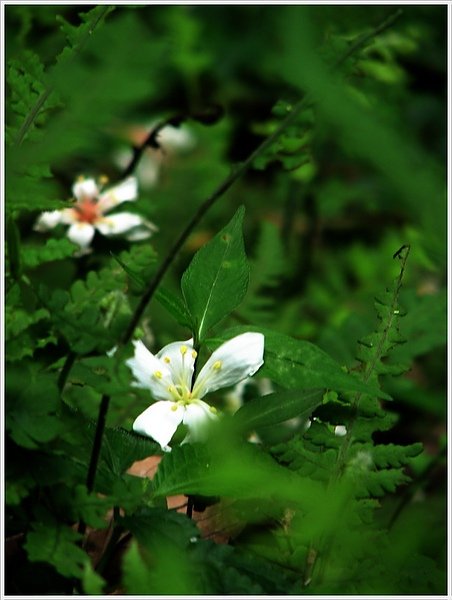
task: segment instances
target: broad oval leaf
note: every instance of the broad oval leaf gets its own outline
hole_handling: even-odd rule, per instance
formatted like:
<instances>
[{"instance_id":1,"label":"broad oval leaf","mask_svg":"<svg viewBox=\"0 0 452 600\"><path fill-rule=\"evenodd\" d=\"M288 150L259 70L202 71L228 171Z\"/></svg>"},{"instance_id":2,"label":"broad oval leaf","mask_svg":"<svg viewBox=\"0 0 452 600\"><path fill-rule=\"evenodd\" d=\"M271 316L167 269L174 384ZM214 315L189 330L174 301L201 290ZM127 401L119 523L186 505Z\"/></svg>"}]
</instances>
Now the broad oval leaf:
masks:
<instances>
[{"instance_id":1,"label":"broad oval leaf","mask_svg":"<svg viewBox=\"0 0 452 600\"><path fill-rule=\"evenodd\" d=\"M192 317L194 339L198 342L202 340L209 329L238 306L246 294L249 277L249 267L244 249L242 227L244 212L244 207L240 207L230 222L210 241L197 252L182 277L181 286L187 308Z\"/></svg>"},{"instance_id":2,"label":"broad oval leaf","mask_svg":"<svg viewBox=\"0 0 452 600\"><path fill-rule=\"evenodd\" d=\"M293 390L285 392L279 392L260 397L247 402L240 408L234 416L234 420L238 423L239 427L248 430L264 426L273 425L288 420L297 416L304 416L308 417L312 412L322 401L323 390L313 389L311 390Z\"/></svg>"}]
</instances>

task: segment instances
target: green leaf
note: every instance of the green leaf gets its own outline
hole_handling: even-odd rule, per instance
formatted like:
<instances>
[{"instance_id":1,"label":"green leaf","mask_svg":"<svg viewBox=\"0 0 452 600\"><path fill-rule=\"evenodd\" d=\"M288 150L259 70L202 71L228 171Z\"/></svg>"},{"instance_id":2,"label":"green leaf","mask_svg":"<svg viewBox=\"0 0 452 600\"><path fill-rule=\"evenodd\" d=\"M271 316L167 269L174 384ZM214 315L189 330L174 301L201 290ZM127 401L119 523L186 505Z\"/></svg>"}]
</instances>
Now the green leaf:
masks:
<instances>
[{"instance_id":1,"label":"green leaf","mask_svg":"<svg viewBox=\"0 0 452 600\"><path fill-rule=\"evenodd\" d=\"M54 239L50 238L43 246L34 246L22 247L22 257L24 268L33 268L44 263L62 259L73 256L76 245L66 238L58 239Z\"/></svg>"},{"instance_id":2,"label":"green leaf","mask_svg":"<svg viewBox=\"0 0 452 600\"><path fill-rule=\"evenodd\" d=\"M288 392L279 392L260 397L247 402L234 414L234 421L238 422L240 426L250 430L264 426L277 424L297 416L309 417L312 412L322 401L322 390L315 390L292 390Z\"/></svg>"},{"instance_id":3,"label":"green leaf","mask_svg":"<svg viewBox=\"0 0 452 600\"><path fill-rule=\"evenodd\" d=\"M66 577L75 577L80 578L83 574L83 565L87 562L88 558L87 554L76 544L81 539L81 535L73 530L68 526L56 521L50 513L40 510L40 521L32 523L32 529L28 534L24 547L27 552L30 561L42 561L50 563L62 575Z\"/></svg>"},{"instance_id":4,"label":"green leaf","mask_svg":"<svg viewBox=\"0 0 452 600\"><path fill-rule=\"evenodd\" d=\"M160 543L164 540L183 546L190 544L190 538L199 534L196 524L184 515L177 512L161 508L153 508L143 507L131 515L121 519L121 523L126 529L131 531L140 544L151 550L159 548Z\"/></svg>"},{"instance_id":5,"label":"green leaf","mask_svg":"<svg viewBox=\"0 0 452 600\"><path fill-rule=\"evenodd\" d=\"M83 591L84 589L85 594L92 595L103 595L103 589L105 585L105 581L94 569L91 562L87 561L84 566L82 581Z\"/></svg>"},{"instance_id":6,"label":"green leaf","mask_svg":"<svg viewBox=\"0 0 452 600\"><path fill-rule=\"evenodd\" d=\"M225 331L221 338L212 339L212 346L216 346L233 337L247 331L254 331L261 332L265 337L264 363L259 372L259 376L267 377L284 388L289 389L306 389L319 388L347 392L354 391L372 394L388 399L391 398L375 385L366 384L353 375L349 374L332 358L328 354L312 343L302 340L297 340L289 336L275 332L267 328L238 326Z\"/></svg>"},{"instance_id":7,"label":"green leaf","mask_svg":"<svg viewBox=\"0 0 452 600\"><path fill-rule=\"evenodd\" d=\"M160 303L176 320L179 324L185 327L192 328L192 322L191 317L183 301L176 294L165 288L160 287L156 293L155 296Z\"/></svg>"},{"instance_id":8,"label":"green leaf","mask_svg":"<svg viewBox=\"0 0 452 600\"><path fill-rule=\"evenodd\" d=\"M128 593L141 594L169 594L173 595L188 594L197 594L200 590L191 563L190 557L187 552L191 543L190 540L198 537L199 533L195 523L182 514L165 509L155 508L144 508L132 515L121 520L125 527L132 532L139 542L140 546L129 552L124 567L124 582ZM178 577L173 577L176 572Z\"/></svg>"},{"instance_id":9,"label":"green leaf","mask_svg":"<svg viewBox=\"0 0 452 600\"><path fill-rule=\"evenodd\" d=\"M147 438L140 436L121 428L107 428L104 435L101 454L101 458L114 474L121 475L135 462L157 454L161 454L161 450L158 444Z\"/></svg>"},{"instance_id":10,"label":"green leaf","mask_svg":"<svg viewBox=\"0 0 452 600\"><path fill-rule=\"evenodd\" d=\"M258 242L251 263L250 284L245 298L238 311L246 320L258 325L268 324L274 321L277 302L274 292L281 283L282 278L287 274L288 264L279 229L272 223L266 221L261 224Z\"/></svg>"},{"instance_id":11,"label":"green leaf","mask_svg":"<svg viewBox=\"0 0 452 600\"><path fill-rule=\"evenodd\" d=\"M10 216L7 221L6 234L9 268L11 276L16 280L20 279L21 272L20 239L20 233L14 218Z\"/></svg>"},{"instance_id":12,"label":"green leaf","mask_svg":"<svg viewBox=\"0 0 452 600\"><path fill-rule=\"evenodd\" d=\"M249 275L249 268L244 249L242 230L242 225L244 214L244 208L240 207L228 225L223 229L209 242L198 251L184 274L181 282L182 292L193 322L195 342L203 340L207 331L240 304L247 290Z\"/></svg>"},{"instance_id":13,"label":"green leaf","mask_svg":"<svg viewBox=\"0 0 452 600\"><path fill-rule=\"evenodd\" d=\"M267 498L272 495L275 502L299 502L307 506L316 503L320 489L315 482L300 479L288 470L280 466L259 448L252 444L240 442L239 438L234 435L234 427L223 429L219 428L211 445L207 447L200 444L187 444L173 448L172 452L164 455L153 481L154 485L154 493L156 497L175 495L180 493L207 496L234 496L238 498Z\"/></svg>"},{"instance_id":14,"label":"green leaf","mask_svg":"<svg viewBox=\"0 0 452 600\"><path fill-rule=\"evenodd\" d=\"M56 437L61 429L61 423L55 414L60 404L58 387L54 376L44 373L34 372L21 363L20 367L10 368L7 383L7 396L6 407L7 421L6 425L13 440L18 444L27 448L37 448L40 443L48 442Z\"/></svg>"},{"instance_id":15,"label":"green leaf","mask_svg":"<svg viewBox=\"0 0 452 600\"><path fill-rule=\"evenodd\" d=\"M124 556L122 564L123 578L123 584L127 594L142 595L148 595L153 586L152 574L150 566L147 561L143 558L136 540L132 540L129 548Z\"/></svg>"}]
</instances>

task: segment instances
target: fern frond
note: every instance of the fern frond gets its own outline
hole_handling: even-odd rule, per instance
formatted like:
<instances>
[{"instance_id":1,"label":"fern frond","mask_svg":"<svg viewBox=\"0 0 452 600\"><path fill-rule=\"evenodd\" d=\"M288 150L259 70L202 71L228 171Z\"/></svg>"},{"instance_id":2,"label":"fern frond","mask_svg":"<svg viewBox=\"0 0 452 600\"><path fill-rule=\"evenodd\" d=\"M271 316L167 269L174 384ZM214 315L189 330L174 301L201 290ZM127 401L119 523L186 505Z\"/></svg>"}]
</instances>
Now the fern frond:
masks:
<instances>
[{"instance_id":1,"label":"fern frond","mask_svg":"<svg viewBox=\"0 0 452 600\"><path fill-rule=\"evenodd\" d=\"M261 226L260 234L254 257L251 261L251 276L247 295L238 312L239 315L255 324L268 324L270 320L274 319L274 311L276 302L273 293L287 272L287 262L284 255L284 251L279 232L275 225L264 221Z\"/></svg>"}]
</instances>

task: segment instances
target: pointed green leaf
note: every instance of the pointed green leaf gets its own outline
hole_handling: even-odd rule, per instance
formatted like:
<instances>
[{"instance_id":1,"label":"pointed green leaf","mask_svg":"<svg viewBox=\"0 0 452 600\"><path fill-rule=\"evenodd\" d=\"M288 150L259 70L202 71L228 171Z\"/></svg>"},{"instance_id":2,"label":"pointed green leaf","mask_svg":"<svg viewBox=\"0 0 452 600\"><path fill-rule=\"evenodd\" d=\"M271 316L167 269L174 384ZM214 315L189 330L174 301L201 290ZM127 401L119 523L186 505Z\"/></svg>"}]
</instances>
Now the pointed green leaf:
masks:
<instances>
[{"instance_id":1,"label":"pointed green leaf","mask_svg":"<svg viewBox=\"0 0 452 600\"><path fill-rule=\"evenodd\" d=\"M240 408L234 416L234 420L238 421L239 425L249 430L264 426L277 424L297 416L304 416L308 417L312 412L322 401L322 390L315 389L313 390L293 390L285 392L279 392L260 397L247 402Z\"/></svg>"},{"instance_id":2,"label":"pointed green leaf","mask_svg":"<svg viewBox=\"0 0 452 600\"><path fill-rule=\"evenodd\" d=\"M191 317L182 299L168 289L160 287L156 293L155 296L160 303L176 320L181 325L192 329Z\"/></svg>"},{"instance_id":3,"label":"pointed green leaf","mask_svg":"<svg viewBox=\"0 0 452 600\"><path fill-rule=\"evenodd\" d=\"M246 294L249 277L249 268L244 249L242 227L244 208L240 207L228 225L223 229L209 242L198 251L182 277L181 286L186 305L191 315L194 328L195 341L202 340L209 329L238 306Z\"/></svg>"}]
</instances>

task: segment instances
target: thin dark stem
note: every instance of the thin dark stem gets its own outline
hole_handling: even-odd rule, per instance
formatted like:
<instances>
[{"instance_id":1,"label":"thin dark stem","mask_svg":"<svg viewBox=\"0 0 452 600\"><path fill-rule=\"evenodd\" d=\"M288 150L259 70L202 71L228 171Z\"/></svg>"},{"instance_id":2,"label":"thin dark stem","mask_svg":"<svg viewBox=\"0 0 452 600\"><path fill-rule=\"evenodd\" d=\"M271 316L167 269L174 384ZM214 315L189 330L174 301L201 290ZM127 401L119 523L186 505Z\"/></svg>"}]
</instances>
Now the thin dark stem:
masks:
<instances>
[{"instance_id":1,"label":"thin dark stem","mask_svg":"<svg viewBox=\"0 0 452 600\"><path fill-rule=\"evenodd\" d=\"M59 375L57 384L59 390L61 394L65 386L68 376L77 356L74 352L70 351L66 358L66 360Z\"/></svg>"},{"instance_id":2,"label":"thin dark stem","mask_svg":"<svg viewBox=\"0 0 452 600\"><path fill-rule=\"evenodd\" d=\"M188 496L188 498L186 514L189 519L192 519L194 502L192 496Z\"/></svg>"},{"instance_id":3,"label":"thin dark stem","mask_svg":"<svg viewBox=\"0 0 452 600\"><path fill-rule=\"evenodd\" d=\"M127 166L121 174L120 179L121 180L132 174L135 170L143 154L148 147L156 149L159 149L158 134L166 126L171 125L176 127L188 117L185 115L177 115L161 121L155 125L141 145L133 148L133 155L131 160Z\"/></svg>"},{"instance_id":4,"label":"thin dark stem","mask_svg":"<svg viewBox=\"0 0 452 600\"><path fill-rule=\"evenodd\" d=\"M243 162L236 168L212 194L200 206L190 221L181 233L166 257L142 296L140 301L124 334L122 341L125 344L129 342L137 325L141 318L147 306L164 276L173 262L179 251L189 236L207 212L213 205L251 166L255 159L276 141L283 132L297 117L305 105L305 99L301 99L293 108L274 133L270 136Z\"/></svg>"},{"instance_id":5,"label":"thin dark stem","mask_svg":"<svg viewBox=\"0 0 452 600\"><path fill-rule=\"evenodd\" d=\"M379 25L366 34L364 34L358 38L338 60L334 64L334 69L336 69L342 65L352 55L361 47L366 43L392 26L393 24L403 13L403 9L398 9Z\"/></svg>"}]
</instances>

